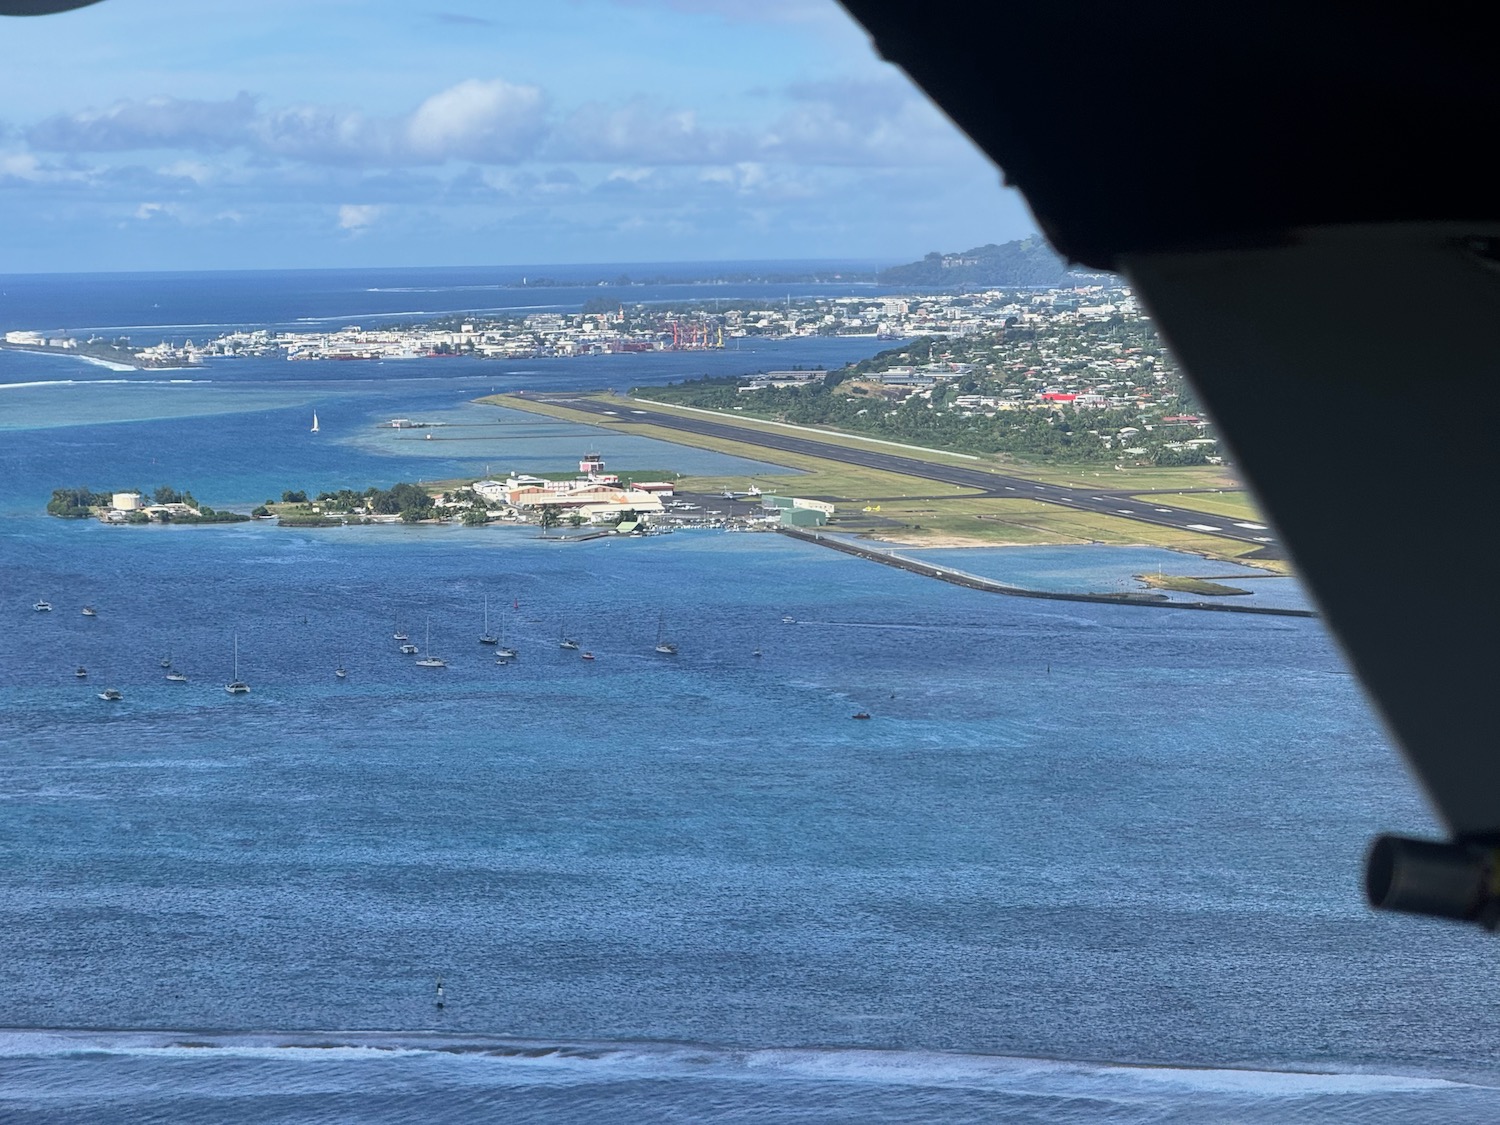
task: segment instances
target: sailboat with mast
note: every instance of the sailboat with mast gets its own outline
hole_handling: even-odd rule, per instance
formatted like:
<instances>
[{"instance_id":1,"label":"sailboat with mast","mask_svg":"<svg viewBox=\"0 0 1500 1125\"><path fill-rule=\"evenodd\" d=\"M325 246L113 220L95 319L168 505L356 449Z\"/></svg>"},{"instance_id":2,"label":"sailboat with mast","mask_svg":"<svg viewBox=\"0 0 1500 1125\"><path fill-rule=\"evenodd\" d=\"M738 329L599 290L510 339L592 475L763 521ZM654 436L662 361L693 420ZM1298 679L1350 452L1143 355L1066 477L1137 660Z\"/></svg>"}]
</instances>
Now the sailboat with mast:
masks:
<instances>
[{"instance_id":1,"label":"sailboat with mast","mask_svg":"<svg viewBox=\"0 0 1500 1125\"><path fill-rule=\"evenodd\" d=\"M318 417L315 409L312 416L312 424L310 430L311 433L320 433Z\"/></svg>"},{"instance_id":2,"label":"sailboat with mast","mask_svg":"<svg viewBox=\"0 0 1500 1125\"><path fill-rule=\"evenodd\" d=\"M664 613L659 615L658 632L655 648L656 653L668 655L674 655L678 652L676 644L665 639L664 628Z\"/></svg>"},{"instance_id":3,"label":"sailboat with mast","mask_svg":"<svg viewBox=\"0 0 1500 1125\"><path fill-rule=\"evenodd\" d=\"M495 654L497 662L504 662L517 657L517 652L515 648L508 645L506 641L506 618L502 615L499 643Z\"/></svg>"},{"instance_id":4,"label":"sailboat with mast","mask_svg":"<svg viewBox=\"0 0 1500 1125\"><path fill-rule=\"evenodd\" d=\"M446 667L446 661L432 654L430 639L430 617L426 623L426 641L424 654L415 662L418 666L427 667Z\"/></svg>"},{"instance_id":5,"label":"sailboat with mast","mask_svg":"<svg viewBox=\"0 0 1500 1125\"><path fill-rule=\"evenodd\" d=\"M480 644L485 645L498 645L499 639L490 633L488 623L488 602L487 595L485 595L484 602L484 609L483 613L484 619L483 631L481 635L478 639Z\"/></svg>"},{"instance_id":6,"label":"sailboat with mast","mask_svg":"<svg viewBox=\"0 0 1500 1125\"><path fill-rule=\"evenodd\" d=\"M238 671L238 653L237 632L234 636L233 676L232 681L225 685L226 692L232 695L247 694L251 691L249 685L240 679Z\"/></svg>"}]
</instances>

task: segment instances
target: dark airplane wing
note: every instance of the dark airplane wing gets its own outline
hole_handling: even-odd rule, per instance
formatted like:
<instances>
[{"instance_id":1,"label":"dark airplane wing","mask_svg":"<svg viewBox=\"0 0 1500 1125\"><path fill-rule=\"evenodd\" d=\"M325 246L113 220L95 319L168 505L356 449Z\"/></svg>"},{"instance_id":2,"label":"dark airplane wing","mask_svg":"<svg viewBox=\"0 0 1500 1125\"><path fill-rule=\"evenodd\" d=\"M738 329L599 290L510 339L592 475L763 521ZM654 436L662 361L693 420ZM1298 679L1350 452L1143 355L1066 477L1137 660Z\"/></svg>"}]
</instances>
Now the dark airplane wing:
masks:
<instances>
[{"instance_id":1,"label":"dark airplane wing","mask_svg":"<svg viewBox=\"0 0 1500 1125\"><path fill-rule=\"evenodd\" d=\"M1482 423L1491 379L1500 373L1500 194L1488 169L1500 114L1500 73L1468 18L1414 5L1395 10L1336 3L1249 5L1095 2L998 4L843 0L886 58L902 67L1020 188L1050 241L1071 260L1127 274L1195 383L1375 704L1454 839L1444 846L1383 837L1372 850L1367 886L1375 905L1494 922L1491 876L1500 842L1500 763L1490 718L1500 584L1491 577L1490 530L1497 497L1494 440Z\"/></svg>"}]
</instances>

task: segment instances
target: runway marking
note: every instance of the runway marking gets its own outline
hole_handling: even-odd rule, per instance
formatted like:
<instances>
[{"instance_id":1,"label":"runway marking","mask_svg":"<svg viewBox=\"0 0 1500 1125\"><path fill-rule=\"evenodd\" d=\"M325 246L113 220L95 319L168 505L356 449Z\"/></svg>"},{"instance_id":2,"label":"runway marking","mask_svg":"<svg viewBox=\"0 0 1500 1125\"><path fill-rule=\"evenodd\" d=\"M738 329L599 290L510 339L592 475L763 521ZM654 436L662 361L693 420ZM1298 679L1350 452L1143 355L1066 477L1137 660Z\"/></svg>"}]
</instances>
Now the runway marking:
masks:
<instances>
[{"instance_id":1,"label":"runway marking","mask_svg":"<svg viewBox=\"0 0 1500 1125\"><path fill-rule=\"evenodd\" d=\"M1261 531L1269 529L1264 525L1248 522L1236 522L1234 526L1246 529Z\"/></svg>"},{"instance_id":2,"label":"runway marking","mask_svg":"<svg viewBox=\"0 0 1500 1125\"><path fill-rule=\"evenodd\" d=\"M1217 532L1222 530L1221 528L1213 525L1199 524L1187 524L1186 528L1207 532Z\"/></svg>"}]
</instances>

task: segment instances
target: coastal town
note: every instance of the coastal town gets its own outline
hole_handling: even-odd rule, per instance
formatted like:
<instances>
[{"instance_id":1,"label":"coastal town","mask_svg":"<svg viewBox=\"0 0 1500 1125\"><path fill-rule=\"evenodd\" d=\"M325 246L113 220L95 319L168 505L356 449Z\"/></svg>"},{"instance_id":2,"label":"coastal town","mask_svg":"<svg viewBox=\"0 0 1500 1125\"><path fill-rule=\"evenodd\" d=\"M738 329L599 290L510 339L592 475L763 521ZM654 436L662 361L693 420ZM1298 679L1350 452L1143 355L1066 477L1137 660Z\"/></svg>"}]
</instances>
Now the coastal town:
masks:
<instances>
[{"instance_id":1,"label":"coastal town","mask_svg":"<svg viewBox=\"0 0 1500 1125\"><path fill-rule=\"evenodd\" d=\"M164 339L147 343L128 338L111 339L64 330L11 330L3 337L7 346L85 354L104 346L141 366L192 365L216 358L282 356L289 360L369 361L464 356L504 359L727 349L746 339L789 339L838 336L891 340L977 336L1006 326L1138 315L1132 292L1114 281L1043 290L1000 288L979 291L844 297L792 296L775 301L697 300L675 304L627 304L595 299L575 313L548 310L516 314L469 315L418 322L358 325L303 331L245 328L202 340Z\"/></svg>"},{"instance_id":2,"label":"coastal town","mask_svg":"<svg viewBox=\"0 0 1500 1125\"><path fill-rule=\"evenodd\" d=\"M500 360L717 351L742 347L747 340L869 339L880 351L834 371L815 366L757 370L747 355L747 374L637 387L633 394L662 401L792 423L825 426L966 453L1035 455L1054 462L1112 462L1158 466L1218 465L1224 461L1217 434L1131 289L1117 279L1075 278L1051 289L1005 287L881 296L799 297L770 302L697 300L675 304L625 304L596 298L576 313L545 311L311 330L241 329L204 340L164 339L151 343L15 329L5 335L6 347L67 353L114 365L161 369L256 357L302 362L438 361L453 357Z\"/></svg>"}]
</instances>

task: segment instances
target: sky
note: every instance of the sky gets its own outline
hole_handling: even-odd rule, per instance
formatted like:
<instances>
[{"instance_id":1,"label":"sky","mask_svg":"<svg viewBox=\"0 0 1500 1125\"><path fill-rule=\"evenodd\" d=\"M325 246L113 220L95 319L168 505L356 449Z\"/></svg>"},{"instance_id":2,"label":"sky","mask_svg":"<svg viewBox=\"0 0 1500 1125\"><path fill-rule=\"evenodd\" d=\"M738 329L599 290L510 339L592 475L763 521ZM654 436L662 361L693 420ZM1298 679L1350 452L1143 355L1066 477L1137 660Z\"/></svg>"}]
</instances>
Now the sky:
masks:
<instances>
[{"instance_id":1,"label":"sky","mask_svg":"<svg viewBox=\"0 0 1500 1125\"><path fill-rule=\"evenodd\" d=\"M1030 235L1036 227L1018 194L1002 186L999 171L895 68L877 58L864 32L831 0L291 0L106 0L89 8L47 17L0 19L0 273L813 259L905 260Z\"/></svg>"}]
</instances>

